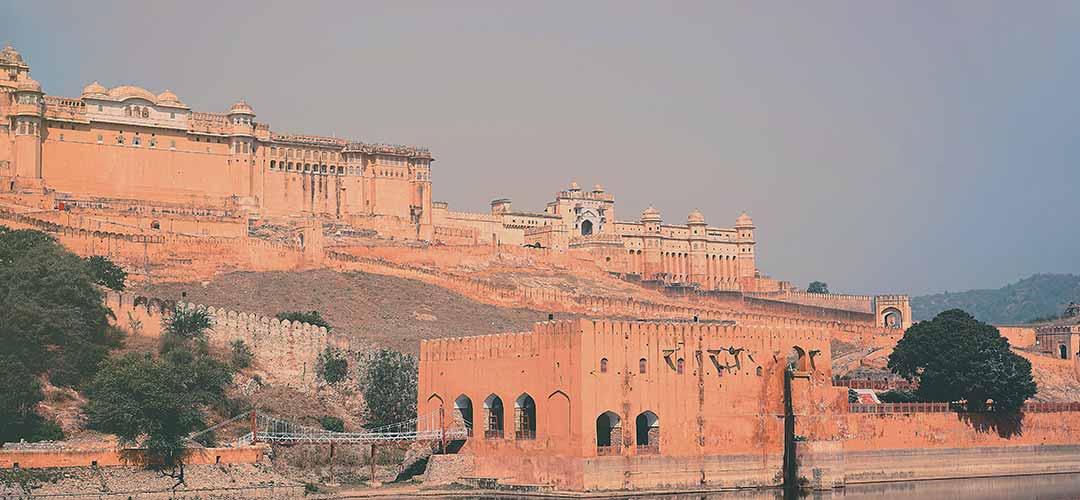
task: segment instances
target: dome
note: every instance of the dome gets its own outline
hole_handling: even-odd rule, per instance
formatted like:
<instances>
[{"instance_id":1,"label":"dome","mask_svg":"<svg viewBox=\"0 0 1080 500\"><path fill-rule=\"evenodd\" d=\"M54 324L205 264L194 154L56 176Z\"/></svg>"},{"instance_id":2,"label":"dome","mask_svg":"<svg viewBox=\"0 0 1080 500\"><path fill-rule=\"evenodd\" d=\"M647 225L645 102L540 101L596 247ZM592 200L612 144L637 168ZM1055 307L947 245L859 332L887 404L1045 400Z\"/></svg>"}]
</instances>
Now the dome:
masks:
<instances>
[{"instance_id":1,"label":"dome","mask_svg":"<svg viewBox=\"0 0 1080 500\"><path fill-rule=\"evenodd\" d=\"M21 55L8 43L0 52L0 60L19 64L23 64L24 62Z\"/></svg>"},{"instance_id":2,"label":"dome","mask_svg":"<svg viewBox=\"0 0 1080 500\"><path fill-rule=\"evenodd\" d=\"M593 191L597 193L601 193L605 191L604 190L603 188L600 184L596 184L594 187Z\"/></svg>"},{"instance_id":3,"label":"dome","mask_svg":"<svg viewBox=\"0 0 1080 500\"><path fill-rule=\"evenodd\" d=\"M19 81L17 87L17 91L22 92L33 92L40 93L42 92L40 84L28 76L24 79Z\"/></svg>"},{"instance_id":4,"label":"dome","mask_svg":"<svg viewBox=\"0 0 1080 500\"><path fill-rule=\"evenodd\" d=\"M580 189L578 184L575 182L571 182L569 188L571 191L575 191Z\"/></svg>"},{"instance_id":5,"label":"dome","mask_svg":"<svg viewBox=\"0 0 1080 500\"><path fill-rule=\"evenodd\" d=\"M154 94L143 88L131 85L123 85L114 88L109 91L109 96L114 99L120 101L132 98L137 98L145 100L155 104L157 99Z\"/></svg>"},{"instance_id":6,"label":"dome","mask_svg":"<svg viewBox=\"0 0 1080 500\"><path fill-rule=\"evenodd\" d=\"M171 91L167 89L157 96L160 103L167 103L178 104L179 100L176 94Z\"/></svg>"},{"instance_id":7,"label":"dome","mask_svg":"<svg viewBox=\"0 0 1080 500\"><path fill-rule=\"evenodd\" d=\"M657 209L650 205L642 214L641 219L643 221L655 221L657 222L661 220L660 212Z\"/></svg>"},{"instance_id":8,"label":"dome","mask_svg":"<svg viewBox=\"0 0 1080 500\"><path fill-rule=\"evenodd\" d=\"M753 227L753 222L750 216L744 211L736 220L735 227Z\"/></svg>"},{"instance_id":9,"label":"dome","mask_svg":"<svg viewBox=\"0 0 1080 500\"><path fill-rule=\"evenodd\" d=\"M691 212L688 216L687 220L688 224L704 224L705 220L704 216L699 210L695 209L695 210Z\"/></svg>"},{"instance_id":10,"label":"dome","mask_svg":"<svg viewBox=\"0 0 1080 500\"><path fill-rule=\"evenodd\" d=\"M231 106L230 110L230 114L245 114L254 115L253 108L249 105L242 99Z\"/></svg>"},{"instance_id":11,"label":"dome","mask_svg":"<svg viewBox=\"0 0 1080 500\"><path fill-rule=\"evenodd\" d=\"M89 96L108 96L108 91L105 87L101 85L96 81L88 85L83 89L82 94L84 97Z\"/></svg>"}]
</instances>

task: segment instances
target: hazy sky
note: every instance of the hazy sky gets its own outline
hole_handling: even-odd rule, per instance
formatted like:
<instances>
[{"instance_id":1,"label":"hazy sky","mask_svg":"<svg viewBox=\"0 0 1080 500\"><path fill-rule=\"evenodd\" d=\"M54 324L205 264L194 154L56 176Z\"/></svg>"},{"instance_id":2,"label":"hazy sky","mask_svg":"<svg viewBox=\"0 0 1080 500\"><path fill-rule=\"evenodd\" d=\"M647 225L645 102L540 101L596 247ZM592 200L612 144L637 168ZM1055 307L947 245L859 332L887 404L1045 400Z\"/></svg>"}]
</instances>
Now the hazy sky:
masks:
<instances>
[{"instance_id":1,"label":"hazy sky","mask_svg":"<svg viewBox=\"0 0 1080 500\"><path fill-rule=\"evenodd\" d=\"M109 87L130 82L158 92L168 87L196 110L221 111L243 97L274 130L429 146L437 159L433 169L434 196L458 210L487 211L490 199L509 196L517 209L536 210L572 180L586 186L601 183L616 196L619 219L634 219L651 203L671 222L681 223L697 207L712 225L731 226L741 209L749 211L758 227L758 261L763 273L803 285L814 279L826 280L834 291L919 293L998 286L1035 272L1080 272L1080 2L839 2L369 2L54 2L0 1L0 41L12 41L48 94L76 97L94 79Z\"/></svg>"}]
</instances>

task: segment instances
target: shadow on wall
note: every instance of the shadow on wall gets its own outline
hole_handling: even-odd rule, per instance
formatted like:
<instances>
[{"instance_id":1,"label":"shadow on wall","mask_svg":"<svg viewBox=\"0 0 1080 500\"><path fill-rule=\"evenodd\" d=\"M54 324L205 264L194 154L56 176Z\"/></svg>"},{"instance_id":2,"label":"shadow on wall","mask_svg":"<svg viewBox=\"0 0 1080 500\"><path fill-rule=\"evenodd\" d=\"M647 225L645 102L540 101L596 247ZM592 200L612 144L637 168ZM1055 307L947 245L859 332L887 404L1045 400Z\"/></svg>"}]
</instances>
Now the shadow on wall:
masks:
<instances>
[{"instance_id":1,"label":"shadow on wall","mask_svg":"<svg viewBox=\"0 0 1080 500\"><path fill-rule=\"evenodd\" d=\"M1022 436L1023 432L1023 426L1024 412L1018 412L1011 414L975 413L958 413L958 418L980 433L988 433L992 432L996 433L999 437L1007 439Z\"/></svg>"}]
</instances>

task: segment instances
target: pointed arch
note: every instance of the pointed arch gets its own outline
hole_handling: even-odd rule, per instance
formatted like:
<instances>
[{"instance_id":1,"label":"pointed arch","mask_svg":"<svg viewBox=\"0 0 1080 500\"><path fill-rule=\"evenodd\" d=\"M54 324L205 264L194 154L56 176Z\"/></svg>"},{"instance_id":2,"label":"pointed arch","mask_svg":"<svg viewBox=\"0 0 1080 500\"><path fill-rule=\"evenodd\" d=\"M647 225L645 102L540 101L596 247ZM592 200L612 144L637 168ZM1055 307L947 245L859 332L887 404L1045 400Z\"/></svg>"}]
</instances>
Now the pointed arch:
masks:
<instances>
[{"instance_id":1,"label":"pointed arch","mask_svg":"<svg viewBox=\"0 0 1080 500\"><path fill-rule=\"evenodd\" d=\"M485 420L484 435L485 439L501 439L503 436L504 422L504 412L503 403L500 397L494 394L490 394L484 401L483 405Z\"/></svg>"},{"instance_id":2,"label":"pointed arch","mask_svg":"<svg viewBox=\"0 0 1080 500\"><path fill-rule=\"evenodd\" d=\"M453 405L454 409L453 418L455 428L464 428L467 432L468 436L472 437L473 421L473 405L471 400L466 394L460 394L454 401Z\"/></svg>"},{"instance_id":3,"label":"pointed arch","mask_svg":"<svg viewBox=\"0 0 1080 500\"><path fill-rule=\"evenodd\" d=\"M598 455L611 455L618 454L618 450L622 447L622 438L621 417L616 413L612 411L606 411L597 417L596 422L596 443Z\"/></svg>"},{"instance_id":4,"label":"pointed arch","mask_svg":"<svg viewBox=\"0 0 1080 500\"><path fill-rule=\"evenodd\" d=\"M527 393L523 393L515 400L514 409L514 418L515 440L531 440L536 438L537 424L536 404L533 398Z\"/></svg>"}]
</instances>

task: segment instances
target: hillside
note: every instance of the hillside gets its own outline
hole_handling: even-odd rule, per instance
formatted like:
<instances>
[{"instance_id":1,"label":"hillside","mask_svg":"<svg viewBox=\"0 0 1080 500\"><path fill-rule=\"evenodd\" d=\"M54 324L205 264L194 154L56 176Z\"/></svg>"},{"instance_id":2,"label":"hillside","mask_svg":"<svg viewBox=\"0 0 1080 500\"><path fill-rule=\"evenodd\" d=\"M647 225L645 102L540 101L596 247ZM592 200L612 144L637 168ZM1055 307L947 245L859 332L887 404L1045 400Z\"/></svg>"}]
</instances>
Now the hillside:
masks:
<instances>
[{"instance_id":1,"label":"hillside","mask_svg":"<svg viewBox=\"0 0 1080 500\"><path fill-rule=\"evenodd\" d=\"M914 320L928 320L940 312L948 309L959 308L969 312L981 321L997 324L1014 324L1028 322L1035 319L1060 314L1070 301L1080 301L1080 275L1066 274L1037 274L997 289L982 289L953 293L945 293L912 297L911 304Z\"/></svg>"},{"instance_id":2,"label":"hillside","mask_svg":"<svg viewBox=\"0 0 1080 500\"><path fill-rule=\"evenodd\" d=\"M319 311L338 332L385 347L416 353L421 339L528 331L535 322L547 319L547 313L533 310L502 308L479 303L445 289L418 281L359 272L343 273L322 269L309 271L239 272L226 274L206 282L168 282L142 286L141 292L151 296L180 300L182 292L186 292L186 301L234 310L271 316L284 311Z\"/></svg>"}]
</instances>

